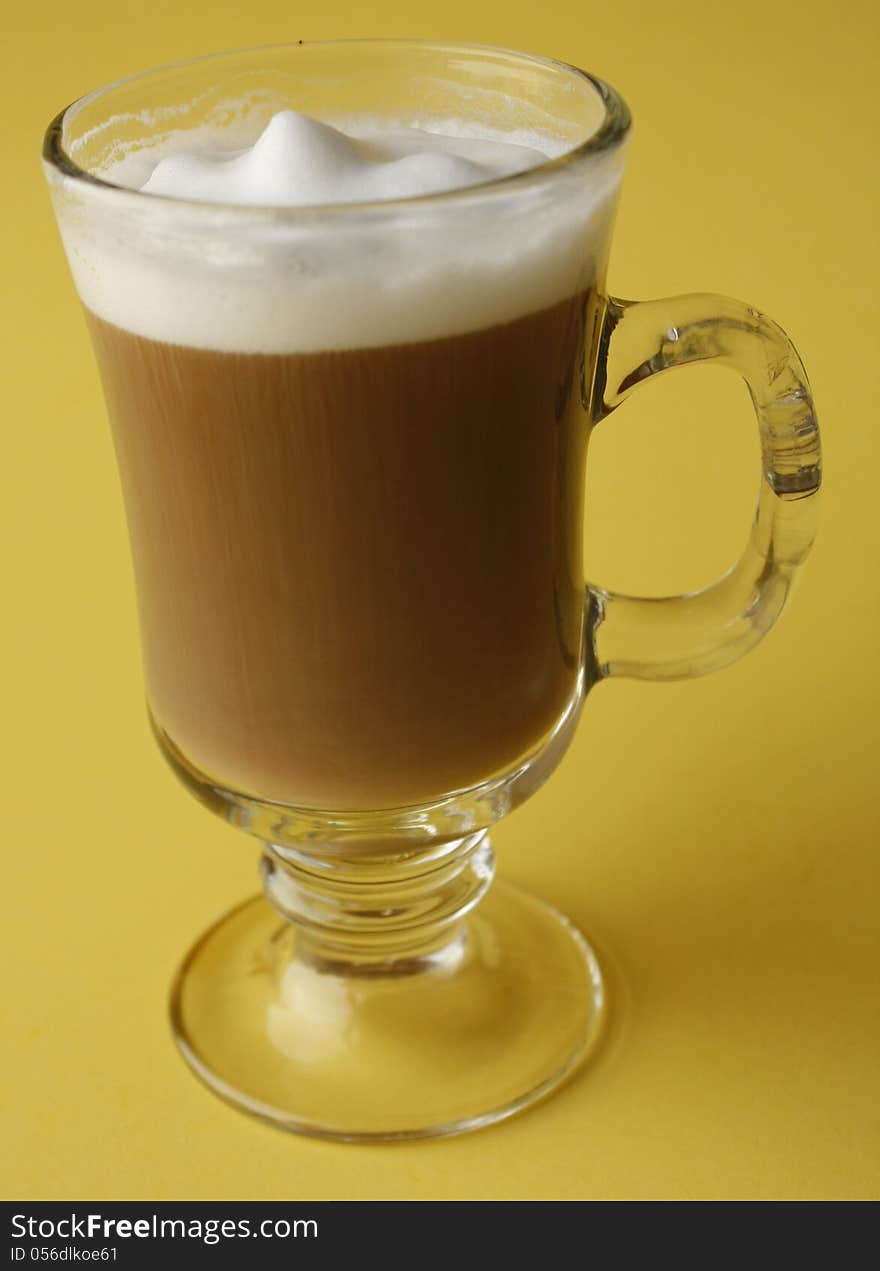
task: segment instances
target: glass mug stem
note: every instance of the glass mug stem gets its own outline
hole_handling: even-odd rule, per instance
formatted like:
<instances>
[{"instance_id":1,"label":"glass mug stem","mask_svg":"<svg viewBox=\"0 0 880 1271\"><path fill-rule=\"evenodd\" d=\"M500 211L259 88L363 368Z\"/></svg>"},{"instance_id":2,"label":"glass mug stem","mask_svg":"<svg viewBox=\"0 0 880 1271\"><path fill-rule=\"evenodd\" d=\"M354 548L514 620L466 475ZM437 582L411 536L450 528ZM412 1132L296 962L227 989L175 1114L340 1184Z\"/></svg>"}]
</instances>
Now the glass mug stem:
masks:
<instances>
[{"instance_id":1,"label":"glass mug stem","mask_svg":"<svg viewBox=\"0 0 880 1271\"><path fill-rule=\"evenodd\" d=\"M266 843L260 866L265 896L280 916L297 926L299 933L299 956L312 964L344 974L412 974L455 959L461 953L463 920L487 893L494 874L494 857L486 829L445 844L442 852L402 853L398 857L336 860Z\"/></svg>"},{"instance_id":2,"label":"glass mug stem","mask_svg":"<svg viewBox=\"0 0 880 1271\"><path fill-rule=\"evenodd\" d=\"M762 479L753 527L743 556L722 578L702 590L678 596L652 599L620 595L595 586L588 587L595 663L599 677L628 677L646 680L676 680L709 673L730 664L754 647L775 623L814 539L821 472L819 432L806 374L794 346L777 324L744 303L719 296L698 294L643 303L609 299L601 341L594 397L594 420L603 420L645 382L671 369L696 363L715 364L736 371L747 384L757 417L762 455Z\"/></svg>"}]
</instances>

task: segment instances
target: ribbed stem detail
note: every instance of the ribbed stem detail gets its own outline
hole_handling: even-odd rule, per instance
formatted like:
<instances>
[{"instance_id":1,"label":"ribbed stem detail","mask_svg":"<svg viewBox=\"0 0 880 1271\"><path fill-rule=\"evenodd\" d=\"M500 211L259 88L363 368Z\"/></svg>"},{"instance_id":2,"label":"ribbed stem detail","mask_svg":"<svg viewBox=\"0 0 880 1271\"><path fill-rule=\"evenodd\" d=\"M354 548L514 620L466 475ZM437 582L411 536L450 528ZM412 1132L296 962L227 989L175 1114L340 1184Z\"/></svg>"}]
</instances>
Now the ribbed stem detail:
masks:
<instances>
[{"instance_id":1,"label":"ribbed stem detail","mask_svg":"<svg viewBox=\"0 0 880 1271\"><path fill-rule=\"evenodd\" d=\"M260 867L266 896L278 913L298 929L298 955L320 963L349 964L349 973L408 973L453 956L460 942L461 921L486 893L494 874L494 857L486 830L446 843L442 852L408 853L395 870L387 856L380 860L314 856L305 851L266 843Z\"/></svg>"}]
</instances>

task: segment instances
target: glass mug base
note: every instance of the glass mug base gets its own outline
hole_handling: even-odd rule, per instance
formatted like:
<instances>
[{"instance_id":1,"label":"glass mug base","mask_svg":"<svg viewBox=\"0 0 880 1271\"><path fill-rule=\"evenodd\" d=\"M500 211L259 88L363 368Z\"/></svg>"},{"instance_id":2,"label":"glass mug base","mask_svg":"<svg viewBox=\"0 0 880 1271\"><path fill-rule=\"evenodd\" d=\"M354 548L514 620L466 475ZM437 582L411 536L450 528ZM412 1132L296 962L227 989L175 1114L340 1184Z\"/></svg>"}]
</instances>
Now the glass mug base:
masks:
<instances>
[{"instance_id":1,"label":"glass mug base","mask_svg":"<svg viewBox=\"0 0 880 1271\"><path fill-rule=\"evenodd\" d=\"M288 1131L344 1141L387 1141L446 1136L491 1125L527 1107L561 1084L597 1046L604 1017L604 986L596 956L581 934L554 908L509 884L495 882L483 900L440 946L417 957L367 967L324 956L311 946L306 932L284 921L263 896L252 898L223 917L190 949L172 989L171 1016L175 1040L191 1068L212 1090L234 1106Z\"/></svg>"}]
</instances>

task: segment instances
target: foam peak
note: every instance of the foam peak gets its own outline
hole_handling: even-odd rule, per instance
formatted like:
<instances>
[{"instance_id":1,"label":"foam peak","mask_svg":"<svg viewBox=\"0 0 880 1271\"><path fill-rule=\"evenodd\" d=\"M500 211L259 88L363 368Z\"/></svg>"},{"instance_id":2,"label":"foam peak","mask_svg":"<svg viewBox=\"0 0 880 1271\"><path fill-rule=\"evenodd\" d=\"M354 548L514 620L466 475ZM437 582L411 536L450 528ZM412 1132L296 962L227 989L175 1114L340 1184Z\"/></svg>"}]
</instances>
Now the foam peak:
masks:
<instances>
[{"instance_id":1,"label":"foam peak","mask_svg":"<svg viewBox=\"0 0 880 1271\"><path fill-rule=\"evenodd\" d=\"M544 161L547 156L537 149L508 142L443 135L415 129L403 129L384 134L350 135L325 123L287 109L274 115L251 148L230 155L228 151L178 152L159 159L142 189L148 193L238 205L301 206L408 198L463 188L522 171Z\"/></svg>"}]
</instances>

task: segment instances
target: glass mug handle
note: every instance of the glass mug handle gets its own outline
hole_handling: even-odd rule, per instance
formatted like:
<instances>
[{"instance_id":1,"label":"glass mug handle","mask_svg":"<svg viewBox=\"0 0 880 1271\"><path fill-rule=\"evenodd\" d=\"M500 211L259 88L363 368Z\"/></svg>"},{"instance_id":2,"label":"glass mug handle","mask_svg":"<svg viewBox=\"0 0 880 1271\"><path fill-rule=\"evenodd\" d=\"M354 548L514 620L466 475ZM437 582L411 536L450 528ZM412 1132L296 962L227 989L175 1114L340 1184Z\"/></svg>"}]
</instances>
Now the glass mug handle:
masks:
<instances>
[{"instance_id":1,"label":"glass mug handle","mask_svg":"<svg viewBox=\"0 0 880 1271\"><path fill-rule=\"evenodd\" d=\"M587 586L595 677L623 676L646 680L673 680L703 675L732 663L756 645L778 619L795 576L815 537L821 466L820 440L812 399L802 363L788 337L775 323L745 304L719 296L698 294L646 302L631 302L609 298L600 337L594 397L594 423L606 417L640 385L663 371L693 363L710 363L728 367L740 374L747 384L757 416L761 444L763 476L751 536L742 558L714 584L690 594L653 599L620 595L592 585Z\"/></svg>"}]
</instances>

